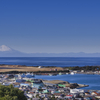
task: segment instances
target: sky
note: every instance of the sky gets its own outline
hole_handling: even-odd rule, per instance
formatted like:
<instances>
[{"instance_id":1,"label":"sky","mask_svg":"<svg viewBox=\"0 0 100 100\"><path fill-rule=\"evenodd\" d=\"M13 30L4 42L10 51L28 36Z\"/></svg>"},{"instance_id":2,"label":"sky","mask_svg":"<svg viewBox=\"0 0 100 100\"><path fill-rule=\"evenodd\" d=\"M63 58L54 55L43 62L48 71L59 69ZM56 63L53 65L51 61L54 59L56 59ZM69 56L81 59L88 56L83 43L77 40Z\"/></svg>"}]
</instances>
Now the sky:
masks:
<instances>
[{"instance_id":1,"label":"sky","mask_svg":"<svg viewBox=\"0 0 100 100\"><path fill-rule=\"evenodd\" d=\"M22 52L31 53L59 53L78 52L93 53L100 52L100 0L0 0L0 46L2 45L6 45L14 49Z\"/></svg>"}]
</instances>

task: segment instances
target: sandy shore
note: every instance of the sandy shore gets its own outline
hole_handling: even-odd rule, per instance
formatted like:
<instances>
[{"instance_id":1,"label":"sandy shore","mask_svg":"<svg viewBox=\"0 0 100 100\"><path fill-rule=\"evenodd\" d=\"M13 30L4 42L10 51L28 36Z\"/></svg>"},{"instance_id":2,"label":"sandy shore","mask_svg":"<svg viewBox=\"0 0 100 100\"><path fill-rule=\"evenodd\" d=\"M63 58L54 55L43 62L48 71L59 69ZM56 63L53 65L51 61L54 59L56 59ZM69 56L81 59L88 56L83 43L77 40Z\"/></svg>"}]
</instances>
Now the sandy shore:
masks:
<instances>
[{"instance_id":1,"label":"sandy shore","mask_svg":"<svg viewBox=\"0 0 100 100\"><path fill-rule=\"evenodd\" d=\"M34 67L30 66L26 66L16 65L0 65L0 72L4 72L15 71L30 72L44 71L55 71L53 70L57 69L57 71L61 71L59 70L63 71L63 68L59 67L50 67L46 68L48 67L42 68Z\"/></svg>"}]
</instances>

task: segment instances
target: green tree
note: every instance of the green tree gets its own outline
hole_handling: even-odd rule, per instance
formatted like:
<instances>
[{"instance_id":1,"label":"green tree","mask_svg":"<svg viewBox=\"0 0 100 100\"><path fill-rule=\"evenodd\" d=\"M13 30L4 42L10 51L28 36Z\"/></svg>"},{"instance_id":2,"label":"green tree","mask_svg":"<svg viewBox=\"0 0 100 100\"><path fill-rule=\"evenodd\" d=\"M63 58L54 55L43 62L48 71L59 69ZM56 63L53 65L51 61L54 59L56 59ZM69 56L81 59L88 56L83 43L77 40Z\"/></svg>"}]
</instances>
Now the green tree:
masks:
<instances>
[{"instance_id":1,"label":"green tree","mask_svg":"<svg viewBox=\"0 0 100 100\"><path fill-rule=\"evenodd\" d=\"M14 88L13 85L6 86L0 85L0 100L27 100L27 99L24 94L25 93L17 88Z\"/></svg>"}]
</instances>

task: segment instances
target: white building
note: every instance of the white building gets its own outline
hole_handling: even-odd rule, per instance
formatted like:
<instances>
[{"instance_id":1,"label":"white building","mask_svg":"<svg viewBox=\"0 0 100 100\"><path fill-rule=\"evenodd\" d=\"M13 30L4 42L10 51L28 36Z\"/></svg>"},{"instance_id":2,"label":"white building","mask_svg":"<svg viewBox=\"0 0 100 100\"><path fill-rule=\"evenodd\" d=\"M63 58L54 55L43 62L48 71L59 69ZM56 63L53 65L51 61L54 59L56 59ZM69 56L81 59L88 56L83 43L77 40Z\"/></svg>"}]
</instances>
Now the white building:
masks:
<instances>
[{"instance_id":1,"label":"white building","mask_svg":"<svg viewBox=\"0 0 100 100\"><path fill-rule=\"evenodd\" d=\"M83 93L84 91L85 90L79 89L70 89L70 93Z\"/></svg>"}]
</instances>

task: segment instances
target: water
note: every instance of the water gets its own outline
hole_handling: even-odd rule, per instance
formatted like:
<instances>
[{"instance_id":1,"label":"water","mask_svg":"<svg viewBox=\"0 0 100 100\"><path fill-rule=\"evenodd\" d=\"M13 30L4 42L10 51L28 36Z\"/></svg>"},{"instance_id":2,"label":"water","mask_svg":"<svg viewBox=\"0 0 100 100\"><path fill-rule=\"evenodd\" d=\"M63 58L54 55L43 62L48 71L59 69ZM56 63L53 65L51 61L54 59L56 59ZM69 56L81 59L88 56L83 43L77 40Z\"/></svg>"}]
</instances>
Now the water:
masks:
<instances>
[{"instance_id":1,"label":"water","mask_svg":"<svg viewBox=\"0 0 100 100\"><path fill-rule=\"evenodd\" d=\"M0 57L0 64L18 65L34 66L55 66L60 67L75 66L81 66L79 67L83 66L90 65L88 66L100 65L100 57ZM90 86L85 88L86 89L100 90L100 75L92 75L76 74L74 75L63 75L59 76L61 75L53 76L36 76L36 78L38 78L50 80L60 80L67 81L71 83L73 83L86 84Z\"/></svg>"},{"instance_id":2,"label":"water","mask_svg":"<svg viewBox=\"0 0 100 100\"><path fill-rule=\"evenodd\" d=\"M20 65L35 66L53 66L60 67L75 66L81 66L79 67L84 66L90 65L91 66L97 65L100 65L100 57L0 57L0 64L4 64L15 65Z\"/></svg>"},{"instance_id":3,"label":"water","mask_svg":"<svg viewBox=\"0 0 100 100\"><path fill-rule=\"evenodd\" d=\"M96 90L100 90L100 75L93 75L79 74L72 75L68 74L69 75L61 75L53 76L49 76L41 75L43 76L36 75L35 78L43 79L48 80L60 80L67 81L71 83L85 84L90 86L89 87L85 87L82 89L87 89Z\"/></svg>"}]
</instances>

